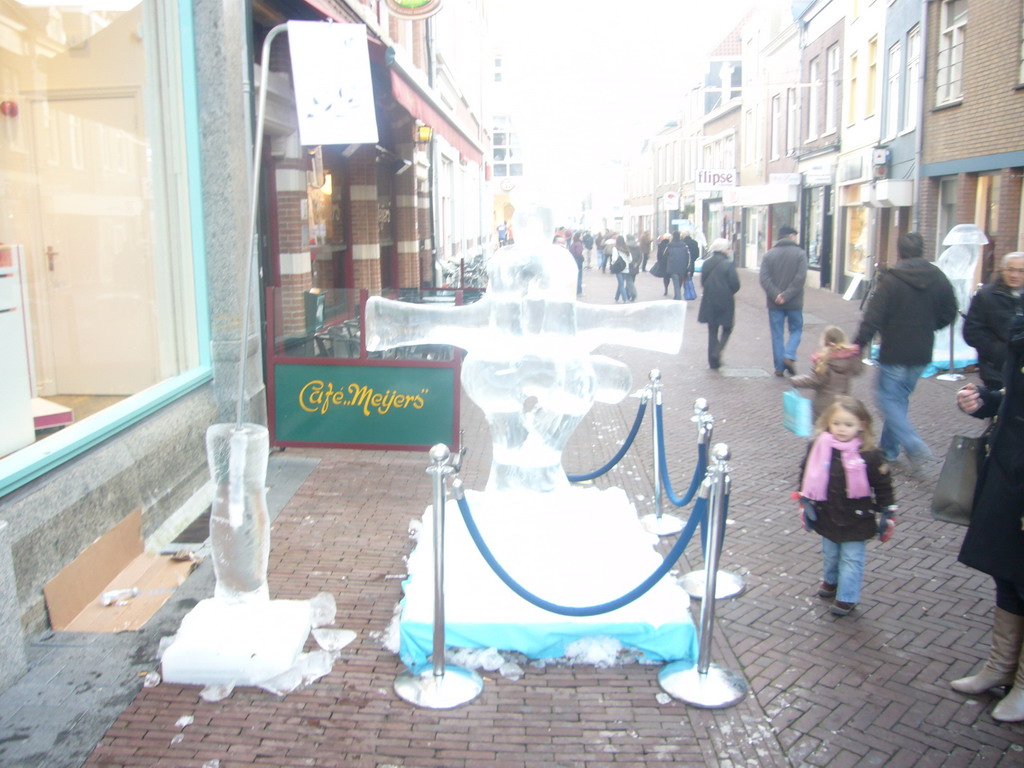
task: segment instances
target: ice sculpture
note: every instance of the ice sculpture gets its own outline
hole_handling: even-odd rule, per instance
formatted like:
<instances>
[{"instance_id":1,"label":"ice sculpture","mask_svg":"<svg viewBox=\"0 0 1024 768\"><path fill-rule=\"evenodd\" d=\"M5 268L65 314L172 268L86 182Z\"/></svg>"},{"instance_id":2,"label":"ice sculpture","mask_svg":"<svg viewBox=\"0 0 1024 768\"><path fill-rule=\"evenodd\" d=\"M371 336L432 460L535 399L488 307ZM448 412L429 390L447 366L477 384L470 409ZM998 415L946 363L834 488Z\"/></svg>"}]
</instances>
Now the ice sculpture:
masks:
<instances>
[{"instance_id":1,"label":"ice sculpture","mask_svg":"<svg viewBox=\"0 0 1024 768\"><path fill-rule=\"evenodd\" d=\"M438 307L371 297L366 306L367 349L377 351L405 345L452 344L469 352L462 370L462 384L467 394L483 410L491 430L493 449L487 491L526 490L546 492L569 486L561 463L562 452L571 434L595 402L617 403L631 390L630 371L624 364L591 352L602 344L618 344L669 353L678 351L682 341L685 303L668 301L649 302L622 306L598 306L576 302L577 265L567 249L552 245L517 244L500 249L488 263L489 288L478 303L460 307Z\"/></svg>"},{"instance_id":2,"label":"ice sculpture","mask_svg":"<svg viewBox=\"0 0 1024 768\"><path fill-rule=\"evenodd\" d=\"M953 287L961 313L966 313L975 289L976 273L982 246L989 241L983 230L975 224L961 224L953 227L942 242L947 247L934 263L943 271ZM951 327L936 332L933 353L934 364L951 370L978 362L976 350L965 342L962 335L963 315L958 314Z\"/></svg>"},{"instance_id":3,"label":"ice sculpture","mask_svg":"<svg viewBox=\"0 0 1024 768\"><path fill-rule=\"evenodd\" d=\"M208 463L214 486L214 496L210 519L210 536L216 582L215 597L230 603L268 600L267 571L270 546L270 524L266 501L266 475L269 450L268 429L261 425L246 423L239 425L223 423L214 425L208 429L206 438Z\"/></svg>"}]
</instances>

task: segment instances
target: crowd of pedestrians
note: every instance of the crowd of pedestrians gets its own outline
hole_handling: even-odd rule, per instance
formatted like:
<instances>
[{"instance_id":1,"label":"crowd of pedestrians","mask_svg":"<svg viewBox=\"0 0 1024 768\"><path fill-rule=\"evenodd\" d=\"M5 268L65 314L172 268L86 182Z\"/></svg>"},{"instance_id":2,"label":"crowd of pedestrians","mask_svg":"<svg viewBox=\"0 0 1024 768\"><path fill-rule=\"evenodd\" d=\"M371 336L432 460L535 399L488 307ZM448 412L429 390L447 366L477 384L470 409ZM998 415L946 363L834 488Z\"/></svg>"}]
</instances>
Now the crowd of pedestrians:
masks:
<instances>
[{"instance_id":1,"label":"crowd of pedestrians","mask_svg":"<svg viewBox=\"0 0 1024 768\"><path fill-rule=\"evenodd\" d=\"M839 326L826 326L805 372L797 374L808 261L796 228L785 225L761 262L758 277L766 299L774 375L811 392L814 432L799 468L798 489L793 492L805 528L821 536L822 574L816 590L837 617L851 614L860 600L870 540L888 541L896 530L897 496L894 467L914 476L934 456L909 419L910 397L932 359L936 333L952 325L961 309L949 278L926 257L924 239L913 231L897 238L898 261L879 273L864 306L861 322L849 337ZM961 563L994 577L995 602L990 657L977 673L948 683L956 691L975 696L1004 686L1009 691L992 711L996 721L1024 722L1024 252L1012 252L999 259L991 282L976 291L964 316L963 339L977 350L980 385L969 383L957 393L957 404L966 414L992 421L976 487L972 515L959 556ZM735 321L735 295L741 286L729 239L715 239L703 255L690 231L674 229L653 239L647 231L636 236L610 232L561 233L579 267L578 293L582 295L585 268L616 275L614 302L636 302L636 274L648 271L663 282L663 296L672 300L695 299L694 275L700 270L699 322L708 325L707 358L709 369L718 370ZM874 391L882 428L876 433L868 406L849 395L851 378L861 374L868 359L877 370Z\"/></svg>"}]
</instances>

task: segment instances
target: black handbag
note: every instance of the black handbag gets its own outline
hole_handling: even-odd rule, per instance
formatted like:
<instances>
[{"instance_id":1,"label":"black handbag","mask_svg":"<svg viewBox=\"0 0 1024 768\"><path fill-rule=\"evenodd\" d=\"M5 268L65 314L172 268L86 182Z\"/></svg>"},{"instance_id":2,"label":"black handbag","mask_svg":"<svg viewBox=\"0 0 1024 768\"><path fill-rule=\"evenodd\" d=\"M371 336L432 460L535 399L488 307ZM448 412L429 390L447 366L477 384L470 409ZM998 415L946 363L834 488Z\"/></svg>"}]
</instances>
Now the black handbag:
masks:
<instances>
[{"instance_id":1,"label":"black handbag","mask_svg":"<svg viewBox=\"0 0 1024 768\"><path fill-rule=\"evenodd\" d=\"M932 515L935 519L960 525L969 525L973 508L973 502L979 469L986 454L991 426L979 436L973 437L958 435L953 437L945 457L933 495L931 506Z\"/></svg>"},{"instance_id":2,"label":"black handbag","mask_svg":"<svg viewBox=\"0 0 1024 768\"><path fill-rule=\"evenodd\" d=\"M610 272L614 274L620 273L624 271L626 267L626 262L621 256L617 256L610 268Z\"/></svg>"},{"instance_id":3,"label":"black handbag","mask_svg":"<svg viewBox=\"0 0 1024 768\"><path fill-rule=\"evenodd\" d=\"M666 276L665 270L666 268L663 262L656 262L649 271L649 274L657 278L662 278Z\"/></svg>"}]
</instances>

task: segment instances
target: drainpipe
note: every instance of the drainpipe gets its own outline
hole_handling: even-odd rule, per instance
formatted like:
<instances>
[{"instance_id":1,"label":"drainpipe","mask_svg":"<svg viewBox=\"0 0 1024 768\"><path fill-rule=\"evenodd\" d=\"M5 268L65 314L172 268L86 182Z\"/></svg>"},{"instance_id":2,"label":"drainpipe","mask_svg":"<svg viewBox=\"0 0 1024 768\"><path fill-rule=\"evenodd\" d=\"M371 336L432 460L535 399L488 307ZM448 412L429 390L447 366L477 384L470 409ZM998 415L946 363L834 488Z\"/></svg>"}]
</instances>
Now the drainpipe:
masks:
<instances>
[{"instance_id":1,"label":"drainpipe","mask_svg":"<svg viewBox=\"0 0 1024 768\"><path fill-rule=\"evenodd\" d=\"M929 0L921 0L921 19L920 23L921 51L920 58L921 62L918 85L919 107L918 122L915 133L915 167L913 196L912 231L918 231L920 220L921 182L922 176L921 171L923 152L926 85L928 38L928 30Z\"/></svg>"},{"instance_id":2,"label":"drainpipe","mask_svg":"<svg viewBox=\"0 0 1024 768\"><path fill-rule=\"evenodd\" d=\"M440 208L438 196L438 172L437 168L440 155L436 140L431 138L428 148L428 154L430 162L428 180L430 191L429 197L431 208L432 235L431 239L432 249L432 263L435 287L440 287L439 252L440 254L439 238L441 234L440 225ZM433 17L429 17L424 21L426 41L428 86L433 90L436 80L435 43L433 26L434 22Z\"/></svg>"}]
</instances>

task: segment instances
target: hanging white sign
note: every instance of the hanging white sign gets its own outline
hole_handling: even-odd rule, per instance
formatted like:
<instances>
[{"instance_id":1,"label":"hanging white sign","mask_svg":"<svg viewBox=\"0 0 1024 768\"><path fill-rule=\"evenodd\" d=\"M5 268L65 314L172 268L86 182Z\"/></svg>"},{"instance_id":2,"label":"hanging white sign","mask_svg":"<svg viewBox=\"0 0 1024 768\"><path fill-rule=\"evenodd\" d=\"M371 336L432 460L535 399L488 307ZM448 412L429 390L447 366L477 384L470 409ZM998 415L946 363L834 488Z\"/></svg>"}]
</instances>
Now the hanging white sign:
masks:
<instances>
[{"instance_id":1,"label":"hanging white sign","mask_svg":"<svg viewBox=\"0 0 1024 768\"><path fill-rule=\"evenodd\" d=\"M378 138L366 29L365 25L336 23L288 21L288 32L300 141L303 146L376 143Z\"/></svg>"}]
</instances>

